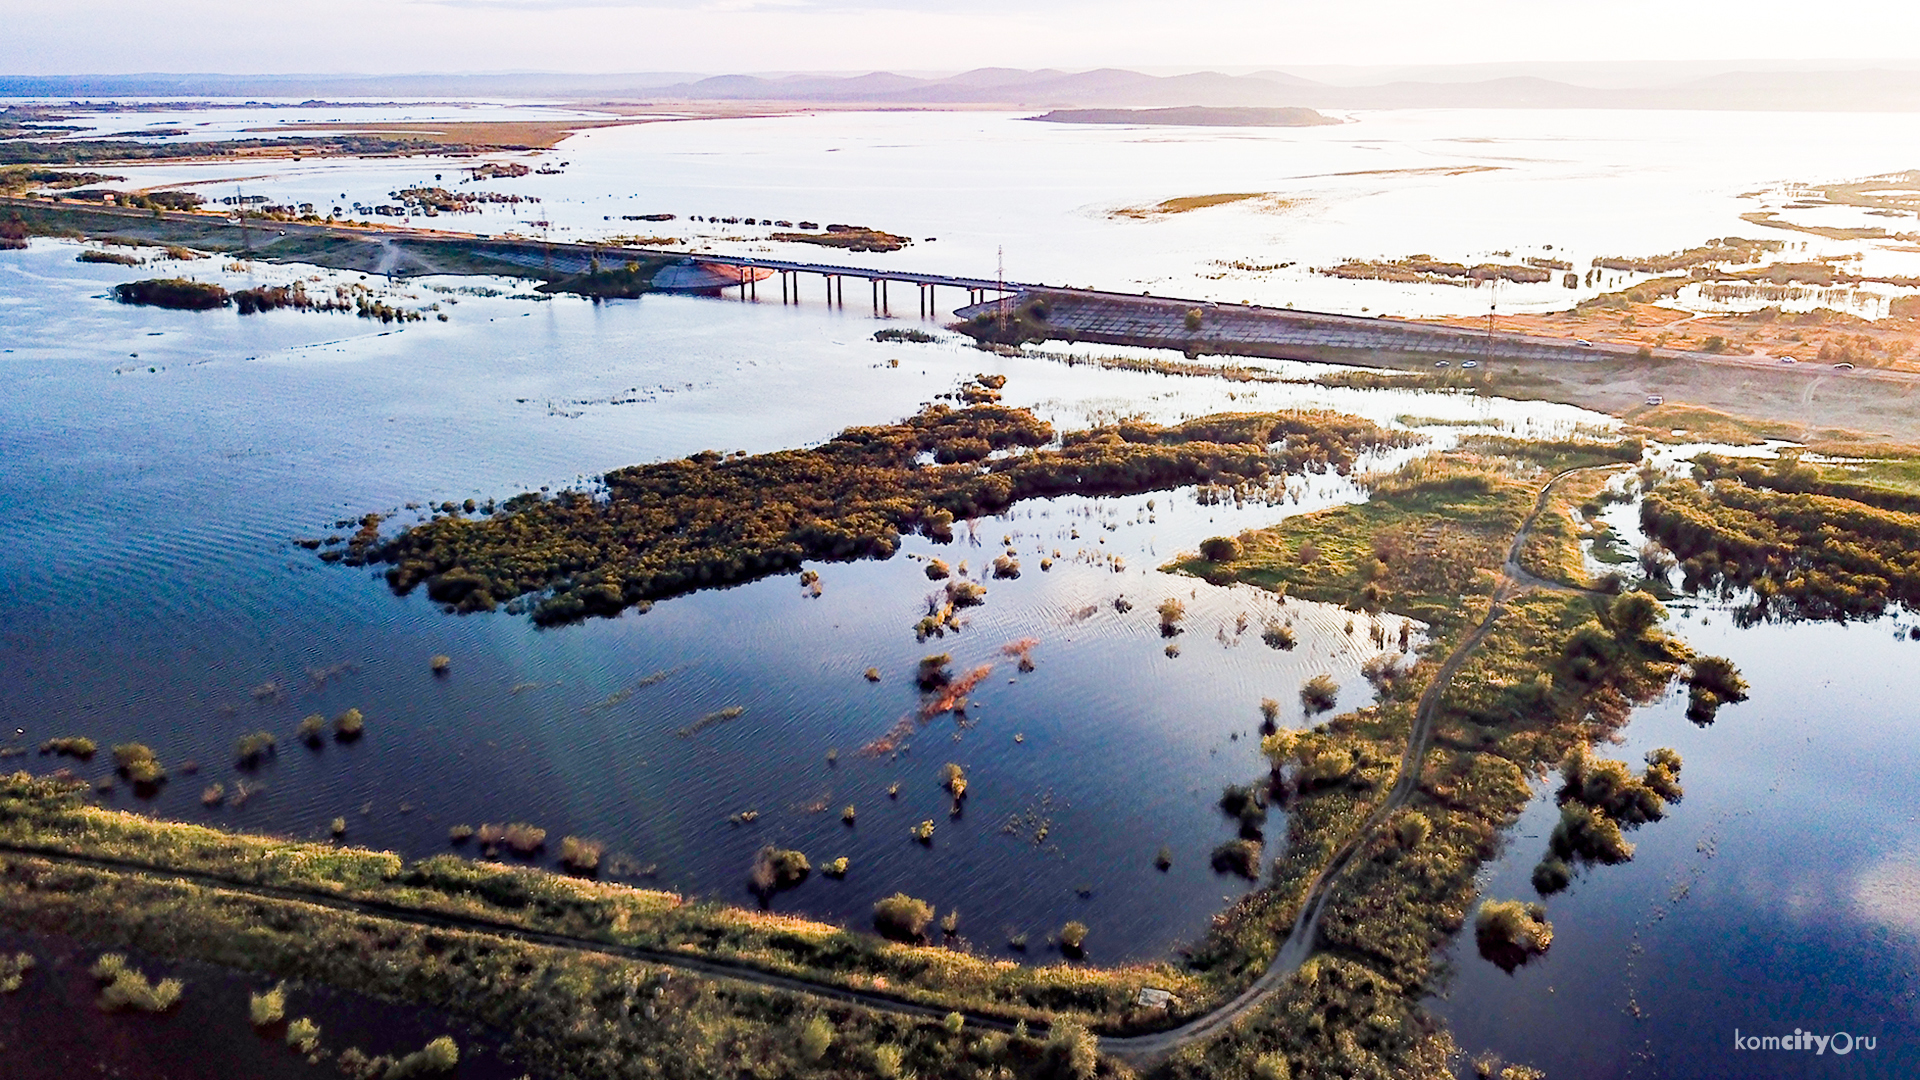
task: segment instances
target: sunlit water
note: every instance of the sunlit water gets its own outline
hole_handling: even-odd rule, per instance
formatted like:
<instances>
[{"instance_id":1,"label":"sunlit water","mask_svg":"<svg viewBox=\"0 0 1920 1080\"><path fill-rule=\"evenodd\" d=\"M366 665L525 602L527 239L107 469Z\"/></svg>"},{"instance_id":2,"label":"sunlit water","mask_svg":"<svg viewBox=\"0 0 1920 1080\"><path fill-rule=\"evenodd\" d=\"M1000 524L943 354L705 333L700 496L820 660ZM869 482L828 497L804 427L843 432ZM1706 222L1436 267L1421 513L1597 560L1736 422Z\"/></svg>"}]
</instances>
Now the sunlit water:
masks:
<instances>
[{"instance_id":1,"label":"sunlit water","mask_svg":"<svg viewBox=\"0 0 1920 1080\"><path fill-rule=\"evenodd\" d=\"M465 187L540 197L540 203L413 222L492 235L511 231L583 242L614 236L677 238L692 249L992 277L1002 262L1009 280L1406 316L1554 310L1640 278L1608 271L1589 285L1583 278L1594 256L1656 255L1732 234L1786 242L1785 259L1859 255L1858 273L1920 274L1920 255L1910 241L1837 241L1745 223L1740 213L1774 208L1788 221L1914 231L1915 222L1844 207L1786 211L1785 183L1840 180L1910 169L1920 120L1910 115L1541 110L1405 110L1341 114L1350 124L1296 129L1158 128L1030 122L1031 113L839 113L652 123L585 131L549 151L486 158L560 169L557 174L479 181ZM457 188L471 157L362 160L253 161L115 168L137 185L196 184L215 197L244 193L329 208L388 202L390 191L425 183ZM1479 288L1335 280L1311 271L1350 258L1397 258L1417 253L1470 264L1540 258L1570 261L1584 283L1570 291L1559 282ZM691 222L692 216L862 224L914 238L913 246L887 255L766 242L777 226ZM1252 193L1262 198L1143 220L1114 214L1176 197ZM227 110L208 116L222 127L295 126L293 113L262 109L244 126ZM1733 306L1848 306L1846 297L1750 298ZM1874 285L1860 311L1876 316L1900 289ZM669 223L622 220L654 212L678 215ZM404 109L367 110L388 120Z\"/></svg>"}]
</instances>

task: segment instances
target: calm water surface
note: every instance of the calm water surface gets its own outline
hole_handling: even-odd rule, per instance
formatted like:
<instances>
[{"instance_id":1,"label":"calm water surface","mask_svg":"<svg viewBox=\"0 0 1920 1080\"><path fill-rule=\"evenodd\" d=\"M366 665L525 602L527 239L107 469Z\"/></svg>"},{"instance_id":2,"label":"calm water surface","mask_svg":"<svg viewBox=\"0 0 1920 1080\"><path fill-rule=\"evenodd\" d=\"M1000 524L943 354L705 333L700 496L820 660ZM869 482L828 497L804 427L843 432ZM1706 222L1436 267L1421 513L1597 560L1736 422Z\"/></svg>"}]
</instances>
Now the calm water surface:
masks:
<instances>
[{"instance_id":1,"label":"calm water surface","mask_svg":"<svg viewBox=\"0 0 1920 1080\"><path fill-rule=\"evenodd\" d=\"M1469 931L1447 951L1456 975L1438 1009L1469 1052L1493 1051L1560 1077L1914 1076L1920 1069L1920 792L1920 731L1914 724L1913 675L1920 656L1911 614L1852 624L1770 624L1741 628L1723 608L1681 601L1672 628L1699 651L1732 658L1752 684L1750 701L1723 707L1715 724L1702 728L1686 720L1683 691L1637 712L1618 744L1598 751L1639 766L1648 750L1669 746L1682 753L1685 797L1665 819L1627 834L1637 848L1631 863L1586 869L1567 892L1546 901L1556 936L1550 953L1508 975L1478 956ZM1552 776L1508 836L1503 856L1481 872L1482 897L1535 899L1529 878L1558 816ZM1733 1050L1734 1034L1789 1035L1796 1029L1870 1036L1877 1047L1845 1055ZM1630 504L1608 511L1617 531L1638 543Z\"/></svg>"},{"instance_id":2,"label":"calm water surface","mask_svg":"<svg viewBox=\"0 0 1920 1080\"><path fill-rule=\"evenodd\" d=\"M170 816L315 837L344 815L350 841L423 855L446 849L449 825L520 820L597 839L659 884L747 903L745 869L762 843L853 860L844 883L816 878L775 906L862 925L874 899L901 888L962 913L963 933L984 949L1079 918L1096 929L1090 952L1104 960L1163 955L1246 886L1207 868L1208 851L1232 833L1213 805L1223 785L1257 776L1259 700L1274 696L1298 722L1297 686L1314 673L1333 674L1349 707L1370 699L1358 667L1375 652L1366 618L1157 573L1153 568L1205 537L1360 496L1341 476L1297 477L1281 505L1201 506L1190 490L1101 502L1070 498L1024 504L947 547L909 538L902 553L986 565L1010 537L1026 572L990 586L960 634L921 645L911 633L932 587L915 559L820 566L825 592L814 600L789 576L660 603L650 613L544 631L511 616L447 617L422 597L391 597L374 570L327 566L291 543L368 510L400 510L408 500L483 498L583 481L610 467L711 449L760 451L818 441L850 424L894 420L980 369L1007 373L1009 399L1069 425L1133 412L1166 419L1233 408L1331 406L1375 415L1468 418L1544 433L1607 419L1560 406L1116 373L957 348L876 345L872 319L811 309L664 298L617 305L458 296L450 317L392 331L344 316L165 312L121 307L97 298L114 275L74 262L70 244L4 256L0 485L14 518L0 543L0 575L9 596L0 713L23 747L65 733L150 743L175 774L155 800L111 799ZM898 756L860 753L920 705L912 670L929 651L950 651L957 672L994 664L963 724L949 716L918 730ZM366 740L313 753L289 738L300 716L351 707L368 715ZM234 740L259 728L282 736L278 759L245 777L231 767ZM1170 595L1191 611L1169 659L1152 609ZM968 768L966 811L953 818L937 777L948 760ZM202 808L203 785L265 785L241 807ZM1258 639L1266 619L1293 620L1301 646L1279 653ZM1037 671L1021 675L1003 646L1030 637ZM680 736L699 717L737 706L740 718ZM923 818L938 824L930 850L907 835ZM453 658L448 678L427 671L434 654ZM1169 873L1151 866L1161 844L1175 853Z\"/></svg>"}]
</instances>

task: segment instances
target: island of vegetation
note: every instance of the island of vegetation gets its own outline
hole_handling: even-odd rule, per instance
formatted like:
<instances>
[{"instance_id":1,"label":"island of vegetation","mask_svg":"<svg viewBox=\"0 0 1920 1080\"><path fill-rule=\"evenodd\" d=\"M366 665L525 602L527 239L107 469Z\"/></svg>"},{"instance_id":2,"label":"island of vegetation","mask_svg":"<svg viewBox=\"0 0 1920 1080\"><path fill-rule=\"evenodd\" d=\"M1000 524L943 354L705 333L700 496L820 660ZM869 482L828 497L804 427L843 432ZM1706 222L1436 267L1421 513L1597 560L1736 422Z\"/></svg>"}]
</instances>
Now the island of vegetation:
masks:
<instances>
[{"instance_id":1,"label":"island of vegetation","mask_svg":"<svg viewBox=\"0 0 1920 1080\"><path fill-rule=\"evenodd\" d=\"M604 492L526 493L477 514L469 508L444 503L434 518L383 540L374 516L341 548L322 553L351 565L387 562L391 588L403 595L424 584L431 599L459 612L484 611L529 596L535 620L551 624L606 614L702 588L731 584L798 569L802 561L890 557L907 531L947 541L955 521L1003 511L1021 499L1069 494L1124 495L1198 483L1261 483L1276 472L1350 467L1359 454L1415 439L1353 417L1318 412L1222 414L1167 427L1135 422L1061 435L1025 410L982 404L960 409L936 405L898 424L850 429L819 447L756 455L704 453L676 461L613 470L604 476Z\"/></svg>"}]
</instances>

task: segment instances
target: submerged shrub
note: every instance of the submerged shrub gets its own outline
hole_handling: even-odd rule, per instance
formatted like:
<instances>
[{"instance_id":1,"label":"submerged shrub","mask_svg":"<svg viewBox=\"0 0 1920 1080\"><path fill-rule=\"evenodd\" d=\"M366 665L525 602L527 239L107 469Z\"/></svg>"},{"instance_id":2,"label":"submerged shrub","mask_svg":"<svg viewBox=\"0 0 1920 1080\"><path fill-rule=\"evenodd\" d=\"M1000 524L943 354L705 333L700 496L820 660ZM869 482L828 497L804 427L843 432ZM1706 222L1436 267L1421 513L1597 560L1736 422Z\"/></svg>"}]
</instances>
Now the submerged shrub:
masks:
<instances>
[{"instance_id":1,"label":"submerged shrub","mask_svg":"<svg viewBox=\"0 0 1920 1080\"><path fill-rule=\"evenodd\" d=\"M291 1022L288 1026L286 1034L286 1044L301 1054L311 1055L318 1046L320 1026L308 1017L300 1017ZM346 1062L346 1057L343 1053L341 1061Z\"/></svg>"},{"instance_id":2,"label":"submerged shrub","mask_svg":"<svg viewBox=\"0 0 1920 1080\"><path fill-rule=\"evenodd\" d=\"M931 580L940 580L947 579L951 573L950 567L945 561L936 558L929 559L924 569L926 576Z\"/></svg>"},{"instance_id":3,"label":"submerged shrub","mask_svg":"<svg viewBox=\"0 0 1920 1080\"><path fill-rule=\"evenodd\" d=\"M911 835L922 844L930 847L935 829L934 822L927 818L911 829Z\"/></svg>"},{"instance_id":4,"label":"submerged shrub","mask_svg":"<svg viewBox=\"0 0 1920 1080\"><path fill-rule=\"evenodd\" d=\"M297 731L298 738L310 747L317 749L323 745L326 722L324 717L319 714L312 714L302 719Z\"/></svg>"},{"instance_id":5,"label":"submerged shrub","mask_svg":"<svg viewBox=\"0 0 1920 1080\"><path fill-rule=\"evenodd\" d=\"M264 758L273 755L277 752L277 738L269 732L260 731L244 736L237 741L235 750L236 764L239 768L249 769L257 767Z\"/></svg>"},{"instance_id":6,"label":"submerged shrub","mask_svg":"<svg viewBox=\"0 0 1920 1080\"><path fill-rule=\"evenodd\" d=\"M541 849L544 845L547 834L546 830L527 823L514 823L505 827L501 834L501 838L514 853L523 857L530 857Z\"/></svg>"},{"instance_id":7,"label":"submerged shrub","mask_svg":"<svg viewBox=\"0 0 1920 1080\"><path fill-rule=\"evenodd\" d=\"M137 786L152 787L166 781L167 773L152 750L143 744L129 743L114 746L112 751L118 773Z\"/></svg>"},{"instance_id":8,"label":"submerged shrub","mask_svg":"<svg viewBox=\"0 0 1920 1080\"><path fill-rule=\"evenodd\" d=\"M1184 604L1176 598L1167 598L1160 603L1157 608L1162 636L1172 636L1180 632L1178 625L1185 617Z\"/></svg>"},{"instance_id":9,"label":"submerged shrub","mask_svg":"<svg viewBox=\"0 0 1920 1080\"><path fill-rule=\"evenodd\" d=\"M933 691L951 683L952 677L948 667L951 662L950 654L942 653L924 657L918 664L917 683L923 691Z\"/></svg>"},{"instance_id":10,"label":"submerged shrub","mask_svg":"<svg viewBox=\"0 0 1920 1080\"><path fill-rule=\"evenodd\" d=\"M795 887L804 882L811 872L811 866L805 854L796 850L782 849L767 844L758 851L749 872L749 883L756 893L765 896L777 891Z\"/></svg>"},{"instance_id":11,"label":"submerged shrub","mask_svg":"<svg viewBox=\"0 0 1920 1080\"><path fill-rule=\"evenodd\" d=\"M183 990L182 983L176 979L164 979L154 985L139 971L128 966L124 955L109 953L101 956L89 971L95 979L105 984L96 1003L102 1011L113 1012L129 1009L156 1013L166 1011L178 1002Z\"/></svg>"},{"instance_id":12,"label":"submerged shrub","mask_svg":"<svg viewBox=\"0 0 1920 1080\"><path fill-rule=\"evenodd\" d=\"M1084 954L1084 942L1089 932L1085 924L1077 921L1068 921L1062 928L1059 935L1059 942L1063 956L1078 957Z\"/></svg>"},{"instance_id":13,"label":"submerged shrub","mask_svg":"<svg viewBox=\"0 0 1920 1080\"><path fill-rule=\"evenodd\" d=\"M917 943L923 939L926 928L933 920L934 910L930 904L902 893L896 893L874 904L873 920L876 931L888 939L908 943Z\"/></svg>"},{"instance_id":14,"label":"submerged shrub","mask_svg":"<svg viewBox=\"0 0 1920 1080\"><path fill-rule=\"evenodd\" d=\"M604 845L597 841L568 835L562 841L559 859L562 865L577 873L592 874L598 870L604 853Z\"/></svg>"},{"instance_id":15,"label":"submerged shrub","mask_svg":"<svg viewBox=\"0 0 1920 1080\"><path fill-rule=\"evenodd\" d=\"M1269 620L1262 629L1262 639L1265 644L1278 650L1287 651L1295 647L1296 636L1292 629L1275 620Z\"/></svg>"},{"instance_id":16,"label":"submerged shrub","mask_svg":"<svg viewBox=\"0 0 1920 1080\"><path fill-rule=\"evenodd\" d=\"M94 740L82 737L51 738L39 744L39 754L71 757L81 760L90 760L98 750Z\"/></svg>"},{"instance_id":17,"label":"submerged shrub","mask_svg":"<svg viewBox=\"0 0 1920 1080\"><path fill-rule=\"evenodd\" d=\"M1747 700L1749 686L1732 662L1726 658L1714 656L1698 656L1690 662L1686 680L1691 687L1712 693L1719 701L1736 703Z\"/></svg>"},{"instance_id":18,"label":"submerged shrub","mask_svg":"<svg viewBox=\"0 0 1920 1080\"><path fill-rule=\"evenodd\" d=\"M957 764L949 762L943 767L941 786L949 791L956 804L965 798L967 791L967 780L964 770Z\"/></svg>"},{"instance_id":19,"label":"submerged shrub","mask_svg":"<svg viewBox=\"0 0 1920 1080\"><path fill-rule=\"evenodd\" d=\"M1301 687L1300 698L1303 705L1310 714L1328 711L1333 708L1336 703L1341 687L1328 675L1321 674L1308 679Z\"/></svg>"},{"instance_id":20,"label":"submerged shrub","mask_svg":"<svg viewBox=\"0 0 1920 1080\"><path fill-rule=\"evenodd\" d=\"M826 862L821 869L823 874L829 878L842 879L846 876L850 863L848 857L842 856Z\"/></svg>"},{"instance_id":21,"label":"submerged shrub","mask_svg":"<svg viewBox=\"0 0 1920 1080\"><path fill-rule=\"evenodd\" d=\"M1543 896L1553 895L1567 888L1572 879L1572 870L1569 864L1560 858L1549 855L1538 863L1531 873L1531 882L1536 891Z\"/></svg>"},{"instance_id":22,"label":"submerged shrub","mask_svg":"<svg viewBox=\"0 0 1920 1080\"><path fill-rule=\"evenodd\" d=\"M280 1022L285 1017L285 987L283 982L265 992L250 995L249 1011L251 1024L256 1027L267 1027Z\"/></svg>"},{"instance_id":23,"label":"submerged shrub","mask_svg":"<svg viewBox=\"0 0 1920 1080\"><path fill-rule=\"evenodd\" d=\"M364 716L358 708L351 708L333 718L335 736L338 741L349 742L359 739L364 732Z\"/></svg>"},{"instance_id":24,"label":"submerged shrub","mask_svg":"<svg viewBox=\"0 0 1920 1080\"><path fill-rule=\"evenodd\" d=\"M1218 872L1231 872L1250 881L1256 881L1259 877L1262 846L1258 841L1243 837L1222 844L1215 848L1211 856L1211 866Z\"/></svg>"},{"instance_id":25,"label":"submerged shrub","mask_svg":"<svg viewBox=\"0 0 1920 1080\"><path fill-rule=\"evenodd\" d=\"M1578 859L1608 865L1625 862L1632 858L1634 847L1624 839L1618 824L1598 810L1580 803L1572 803L1562 807L1561 817L1549 839L1549 846L1554 855L1563 860Z\"/></svg>"},{"instance_id":26,"label":"submerged shrub","mask_svg":"<svg viewBox=\"0 0 1920 1080\"><path fill-rule=\"evenodd\" d=\"M1475 937L1481 955L1509 972L1550 948L1553 936L1544 905L1513 900L1491 901L1481 903L1475 918Z\"/></svg>"},{"instance_id":27,"label":"submerged shrub","mask_svg":"<svg viewBox=\"0 0 1920 1080\"><path fill-rule=\"evenodd\" d=\"M24 982L24 977L38 964L30 953L20 952L10 955L0 955L0 994L10 994L19 990Z\"/></svg>"}]
</instances>

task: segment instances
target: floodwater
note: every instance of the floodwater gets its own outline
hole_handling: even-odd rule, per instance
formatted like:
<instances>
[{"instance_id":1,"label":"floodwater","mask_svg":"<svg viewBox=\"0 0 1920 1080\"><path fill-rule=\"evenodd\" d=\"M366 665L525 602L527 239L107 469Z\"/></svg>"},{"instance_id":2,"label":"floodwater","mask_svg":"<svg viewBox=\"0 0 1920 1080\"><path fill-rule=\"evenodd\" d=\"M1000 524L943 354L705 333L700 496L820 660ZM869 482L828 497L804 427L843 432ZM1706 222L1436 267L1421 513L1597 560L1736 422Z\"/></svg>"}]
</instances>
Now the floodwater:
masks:
<instances>
[{"instance_id":1,"label":"floodwater","mask_svg":"<svg viewBox=\"0 0 1920 1080\"><path fill-rule=\"evenodd\" d=\"M257 1030L250 1023L249 995L270 990L275 980L213 965L160 959L130 950L105 950L58 936L29 936L0 930L0 954L29 953L36 963L15 993L0 995L0 1056L4 1056L7 1080L64 1080L79 1075L115 1076L139 1080L300 1080L339 1075L331 1065L316 1066L284 1044L285 1023ZM471 1023L434 1010L382 1002L324 986L286 983L287 1022L303 1016L319 1024L321 1051L331 1057L353 1046L369 1056L401 1057L444 1035L453 1037L460 1051L459 1076L473 1080L511 1080L525 1071L500 1057L497 1037ZM184 984L179 1004L163 1014L101 1011L96 1004L100 984L88 970L104 951L117 951L153 982L172 977Z\"/></svg>"},{"instance_id":2,"label":"floodwater","mask_svg":"<svg viewBox=\"0 0 1920 1080\"><path fill-rule=\"evenodd\" d=\"M1743 628L1721 603L1674 601L1671 629L1701 653L1730 657L1752 685L1749 701L1723 707L1710 727L1687 721L1683 687L1636 713L1617 744L1596 751L1638 766L1658 746L1680 751L1685 796L1664 819L1627 833L1637 849L1630 863L1585 868L1569 890L1545 901L1556 934L1550 952L1508 975L1478 955L1469 929L1446 951L1455 975L1437 1009L1469 1054L1492 1052L1564 1079L1815 1076L1908 1077L1920 1069L1920 800L1920 731L1913 725L1912 670L1920 655L1910 613L1851 624L1764 624ZM1480 874L1481 898L1537 899L1528 878L1558 817L1552 775L1506 839L1503 854ZM1848 1053L1734 1049L1739 1036L1843 1033L1875 1040ZM1631 551L1638 543L1635 504L1611 507L1607 515Z\"/></svg>"},{"instance_id":3,"label":"floodwater","mask_svg":"<svg viewBox=\"0 0 1920 1080\"><path fill-rule=\"evenodd\" d=\"M388 327L336 315L156 312L107 303L106 287L153 271L74 264L71 244L0 253L0 578L10 617L0 633L0 720L16 748L66 733L151 743L175 774L157 799L109 798L162 815L315 838L344 816L350 841L419 856L445 850L449 825L522 820L607 842L621 878L744 903L751 854L767 842L853 862L845 882L814 878L772 905L858 927L874 899L899 888L959 912L962 938L992 955L1079 918L1097 962L1166 956L1246 886L1207 869L1207 852L1232 832L1213 804L1222 786L1258 775L1258 702L1272 696L1296 724L1298 683L1323 671L1343 684L1342 708L1364 703L1370 626L1339 611L1171 577L1153 569L1204 538L1361 495L1339 476L1296 478L1280 504L1205 505L1191 492L1025 504L944 548L914 538L889 562L822 565L817 600L789 576L668 601L646 614L540 631L520 617L447 617L421 597L393 598L372 571L326 566L292 543L364 513L584 483L609 468L708 449L762 451L817 442L848 425L898 419L978 370L1008 374L1007 398L1068 428L1132 413L1164 420L1230 409L1325 407L1418 426L1430 418L1545 436L1612 421L1565 406L1111 372L959 347L876 344L864 311L663 297L607 304L531 298L522 283L447 279L392 286L409 307L439 302L448 319ZM1356 114L1347 127L1253 132L1067 128L990 114L810 115L603 129L525 159L566 168L482 187L539 195L558 236L577 239L659 226L619 221L624 213L708 214L856 222L916 236L904 253L832 258L985 275L1004 246L1009 277L1350 310L1484 312L1491 292L1334 281L1305 271L1343 257L1644 254L1761 229L1738 221L1771 185L1899 170L1902 116L1514 112ZM1677 747L1688 795L1666 820L1637 830L1634 862L1594 870L1549 904L1554 951L1509 977L1457 942L1443 1011L1461 1044L1570 1076L1913 1075L1917 1071L1915 765L1901 619L1849 626L1735 626L1727 612L1700 607L1676 629L1744 668L1754 697L1696 730L1673 699L1640 711L1616 754ZM247 191L277 199L374 199L471 161L248 163ZM915 555L983 565L1010 543L1024 564L954 636L921 644L911 632L931 588ZM994 664L967 715L917 723L913 665L929 651L950 651L957 671ZM1523 897L1553 816L1548 783L1483 879L1487 896ZM1787 1028L1878 1037L1877 1048L1806 1065L1791 1053L1732 1050L1733 1037ZM369 717L364 741L310 752L290 739L299 717L351 707ZM1109 210L1218 191L1276 192L1292 205L1244 203L1142 222ZM176 268L235 284L360 277L212 260ZM1783 233L1804 254L1861 254L1867 273L1914 273L1902 252ZM281 735L281 753L253 775L231 767L233 740L259 728ZM233 182L236 165L125 169L141 183ZM1553 286L1500 287L1500 310L1557 307L1578 296ZM966 767L971 795L957 817L936 784L946 761ZM1186 601L1184 633L1162 639L1152 610L1169 595ZM1301 645L1283 654L1258 640L1266 619L1293 619ZM242 806L201 807L203 785L260 787ZM912 736L898 756L860 752L905 718ZM436 222L526 232L525 213ZM1022 674L1003 647L1031 637L1035 671ZM705 240L715 251L773 250L758 240ZM921 819L937 824L931 848L907 835ZM679 732L735 706L738 718Z\"/></svg>"},{"instance_id":4,"label":"floodwater","mask_svg":"<svg viewBox=\"0 0 1920 1080\"><path fill-rule=\"evenodd\" d=\"M1259 701L1272 696L1299 723L1298 686L1323 671L1340 682L1346 708L1370 700L1359 666L1377 652L1366 617L1158 573L1154 568L1205 538L1361 495L1338 475L1296 477L1280 505L1201 505L1190 490L1108 501L1065 498L1021 505L946 546L911 537L892 561L818 565L824 593L812 599L791 575L662 602L650 612L543 631L512 615L448 617L422 596L392 597L375 570L328 566L292 541L335 533L335 522L421 503L583 483L608 468L711 449L761 451L816 442L849 425L898 419L978 370L1006 373L1008 398L1070 427L1129 413L1167 420L1230 409L1334 407L1378 418L1482 420L1499 429L1550 435L1610 420L1575 408L1432 393L1374 392L1114 372L958 347L879 345L872 318L827 310L668 297L601 305L415 291L451 316L392 328L342 315L189 313L123 307L100 298L107 284L153 271L76 263L71 243L1 254L0 489L14 516L0 547L10 618L0 639L0 717L17 747L68 734L151 744L174 777L151 802L120 790L108 802L181 818L317 838L344 816L349 841L421 856L445 850L450 825L520 821L604 841L629 879L750 903L745 872L767 842L853 863L844 882L816 877L774 906L862 926L875 899L901 889L960 912L963 937L989 951L1078 919L1094 929L1088 952L1103 961L1166 955L1247 885L1209 869L1208 852L1233 834L1214 804L1223 786L1258 776ZM921 644L912 633L933 587L916 555L985 567L1010 538L1024 572L995 581L961 633ZM899 755L861 753L921 706L912 675L921 656L949 651L956 674L993 664L966 717L918 724ZM311 752L290 737L301 716L352 708L369 718L365 740ZM232 767L235 740L258 729L280 736L278 757L248 775ZM1170 596L1190 611L1169 658L1153 609ZM970 794L956 817L938 779L949 760L967 768ZM201 807L203 787L263 787L241 806ZM1293 621L1300 646L1280 653L1260 641L1267 620ZM1035 672L1022 674L1003 647L1031 637ZM679 734L704 716L739 707L739 718ZM908 831L935 820L930 849ZM1164 875L1152 866L1162 844L1175 859ZM445 654L452 670L436 679L427 660ZM239 285L249 270L202 270ZM105 754L79 771L107 774Z\"/></svg>"},{"instance_id":5,"label":"floodwater","mask_svg":"<svg viewBox=\"0 0 1920 1080\"><path fill-rule=\"evenodd\" d=\"M1142 127L1032 123L1029 113L822 113L718 120L654 122L582 132L548 151L486 157L555 171L461 184L473 158L221 162L115 168L137 186L197 184L212 198L243 193L328 209L390 202L390 193L417 184L535 196L541 202L417 221L440 228L586 241L618 236L682 240L681 249L916 270L1022 281L1346 312L1428 316L1550 310L1645 277L1612 272L1584 281L1594 256L1655 256L1731 235L1784 241L1780 259L1844 258L1855 273L1920 275L1920 253L1911 242L1834 240L1746 223L1739 215L1768 209L1797 224L1912 230L1913 222L1852 207L1794 208L1793 184L1839 181L1909 169L1920 120L1910 114L1408 110L1340 114L1349 124L1296 129ZM1487 288L1339 280L1312 272L1348 259L1392 259L1418 254L1459 262L1568 261L1583 280L1574 291L1552 282ZM912 246L884 255L770 241L771 221L862 224L913 238ZM1750 296L1721 304L1683 295L1700 308L1838 306L1877 316L1904 289L1873 284L1847 295ZM1230 194L1256 197L1176 214L1120 215L1176 198ZM293 112L260 109L243 125L229 109L209 116L225 128L295 126ZM689 220L694 217L754 219L754 225ZM371 121L405 110L367 109ZM673 221L625 220L665 212Z\"/></svg>"}]
</instances>

